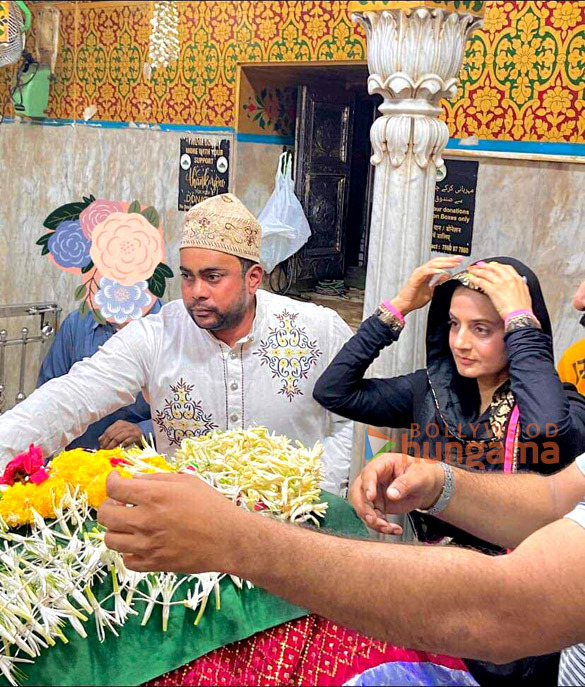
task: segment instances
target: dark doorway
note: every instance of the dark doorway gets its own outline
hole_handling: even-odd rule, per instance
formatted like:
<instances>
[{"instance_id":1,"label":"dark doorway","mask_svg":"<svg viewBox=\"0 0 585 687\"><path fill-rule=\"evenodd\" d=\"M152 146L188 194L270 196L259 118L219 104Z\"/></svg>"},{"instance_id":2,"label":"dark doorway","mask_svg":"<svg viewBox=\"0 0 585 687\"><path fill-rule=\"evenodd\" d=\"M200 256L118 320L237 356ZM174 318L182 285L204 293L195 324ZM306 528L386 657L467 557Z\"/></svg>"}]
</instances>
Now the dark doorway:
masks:
<instances>
[{"instance_id":1,"label":"dark doorway","mask_svg":"<svg viewBox=\"0 0 585 687\"><path fill-rule=\"evenodd\" d=\"M337 288L365 289L365 284L373 177L371 162L370 130L382 98L367 93L368 68L366 64L280 65L277 70L264 66L245 66L245 73L250 82L279 88L295 86L297 93L294 154L295 160L295 191L304 209L312 231L312 236L304 247L283 266L284 279L279 275L269 283L273 289L293 295L328 288L322 284L335 282Z\"/></svg>"},{"instance_id":2,"label":"dark doorway","mask_svg":"<svg viewBox=\"0 0 585 687\"><path fill-rule=\"evenodd\" d=\"M344 278L346 259L348 205L350 194L350 181L352 166L352 146L354 135L355 94L337 87L300 86L298 93L295 148L296 168L295 192L302 205L312 230L312 235L299 254L297 280L339 280Z\"/></svg>"},{"instance_id":3,"label":"dark doorway","mask_svg":"<svg viewBox=\"0 0 585 687\"><path fill-rule=\"evenodd\" d=\"M380 100L369 95L366 89L366 81L352 81L341 86L336 79L335 84L299 85L295 135L296 191L311 226L312 236L296 257L295 275L297 287L306 287L319 282L335 280L349 286L364 288L365 282L373 176L373 169L370 163L371 147L369 134Z\"/></svg>"}]
</instances>

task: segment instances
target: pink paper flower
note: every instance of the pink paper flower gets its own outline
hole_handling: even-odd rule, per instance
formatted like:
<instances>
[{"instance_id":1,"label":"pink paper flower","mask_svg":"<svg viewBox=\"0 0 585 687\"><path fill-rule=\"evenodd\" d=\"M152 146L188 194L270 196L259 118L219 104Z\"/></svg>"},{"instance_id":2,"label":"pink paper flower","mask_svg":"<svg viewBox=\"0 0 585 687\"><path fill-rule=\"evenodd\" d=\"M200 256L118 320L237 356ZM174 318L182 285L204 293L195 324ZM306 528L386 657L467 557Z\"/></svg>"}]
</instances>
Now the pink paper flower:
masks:
<instances>
[{"instance_id":1,"label":"pink paper flower","mask_svg":"<svg viewBox=\"0 0 585 687\"><path fill-rule=\"evenodd\" d=\"M119 202L97 199L81 212L79 219L84 236L91 241L95 227L106 219L114 212L123 212L124 208L123 204Z\"/></svg>"},{"instance_id":2,"label":"pink paper flower","mask_svg":"<svg viewBox=\"0 0 585 687\"><path fill-rule=\"evenodd\" d=\"M0 484L6 484L12 486L17 482L33 481L34 483L38 484L45 480L48 476L44 469L44 461L41 449L31 444L28 451L18 455L8 463L0 480Z\"/></svg>"},{"instance_id":3,"label":"pink paper flower","mask_svg":"<svg viewBox=\"0 0 585 687\"><path fill-rule=\"evenodd\" d=\"M138 282L147 280L151 277L159 263L164 261L164 248L162 232L156 228L142 215L134 213L115 212L94 228L92 238L91 257L99 272L104 276L125 286L132 286Z\"/></svg>"}]
</instances>

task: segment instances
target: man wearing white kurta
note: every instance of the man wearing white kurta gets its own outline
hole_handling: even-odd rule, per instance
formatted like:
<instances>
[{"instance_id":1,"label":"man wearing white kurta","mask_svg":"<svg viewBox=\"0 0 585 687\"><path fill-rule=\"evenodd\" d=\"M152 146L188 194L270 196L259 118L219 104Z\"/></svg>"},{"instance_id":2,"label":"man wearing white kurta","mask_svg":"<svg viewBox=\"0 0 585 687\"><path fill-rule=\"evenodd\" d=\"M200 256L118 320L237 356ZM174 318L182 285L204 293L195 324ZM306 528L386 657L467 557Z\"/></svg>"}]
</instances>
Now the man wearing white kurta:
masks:
<instances>
[{"instance_id":1,"label":"man wearing white kurta","mask_svg":"<svg viewBox=\"0 0 585 687\"><path fill-rule=\"evenodd\" d=\"M260 251L260 228L256 220L234 195L228 194L199 203L186 216L181 245L181 268L183 299L169 303L157 314L130 324L92 356L74 365L68 375L49 381L14 409L0 417L0 460L2 464L35 442L49 456L67 445L100 418L133 401L141 390L150 404L158 451L172 455L184 438L198 436L213 430L230 430L260 425L309 446L320 440L324 444L322 488L335 493L343 492L348 482L353 424L326 411L311 398L315 382L352 332L335 311L312 304L302 303L258 289L263 273L258 263Z\"/></svg>"}]
</instances>

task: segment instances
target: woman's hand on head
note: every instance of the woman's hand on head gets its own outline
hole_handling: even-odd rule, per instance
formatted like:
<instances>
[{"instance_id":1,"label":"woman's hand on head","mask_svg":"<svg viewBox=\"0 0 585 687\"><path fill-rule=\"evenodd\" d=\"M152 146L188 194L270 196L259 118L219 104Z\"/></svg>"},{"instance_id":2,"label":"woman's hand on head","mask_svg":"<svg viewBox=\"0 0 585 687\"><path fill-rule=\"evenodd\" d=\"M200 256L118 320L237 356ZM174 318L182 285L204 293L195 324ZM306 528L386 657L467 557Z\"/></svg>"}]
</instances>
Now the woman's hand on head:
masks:
<instances>
[{"instance_id":1,"label":"woman's hand on head","mask_svg":"<svg viewBox=\"0 0 585 687\"><path fill-rule=\"evenodd\" d=\"M440 257L431 260L414 270L410 277L397 296L392 300L392 304L398 311L404 315L426 306L432 298L435 287L448 280L451 276L449 269L457 268L461 263L463 257Z\"/></svg>"},{"instance_id":2,"label":"woman's hand on head","mask_svg":"<svg viewBox=\"0 0 585 687\"><path fill-rule=\"evenodd\" d=\"M519 310L527 310L532 311L532 300L528 286L513 266L492 262L488 263L480 263L470 266L469 271L473 283L479 287L489 297L498 313L503 320L512 313Z\"/></svg>"},{"instance_id":3,"label":"woman's hand on head","mask_svg":"<svg viewBox=\"0 0 585 687\"><path fill-rule=\"evenodd\" d=\"M402 533L402 528L397 524L388 522L384 516L388 514L404 514L420 508L427 509L437 501L444 484L444 473L436 461L417 458L397 453L387 453L376 457L367 464L355 481L350 490L349 498L360 518L371 528L383 534L398 535Z\"/></svg>"}]
</instances>

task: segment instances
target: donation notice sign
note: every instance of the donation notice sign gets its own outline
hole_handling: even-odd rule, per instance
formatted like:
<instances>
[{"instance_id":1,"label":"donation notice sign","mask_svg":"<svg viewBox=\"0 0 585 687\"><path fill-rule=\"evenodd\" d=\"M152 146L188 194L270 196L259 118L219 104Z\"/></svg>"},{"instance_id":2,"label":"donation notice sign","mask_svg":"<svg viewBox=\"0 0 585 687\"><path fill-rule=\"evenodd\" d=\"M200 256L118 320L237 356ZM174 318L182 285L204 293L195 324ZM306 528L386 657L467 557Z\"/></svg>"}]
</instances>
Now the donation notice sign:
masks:
<instances>
[{"instance_id":1,"label":"donation notice sign","mask_svg":"<svg viewBox=\"0 0 585 687\"><path fill-rule=\"evenodd\" d=\"M194 205L210 197L229 192L230 139L215 140L205 137L181 138L180 146L179 192L178 205L178 211L187 211Z\"/></svg>"},{"instance_id":2,"label":"donation notice sign","mask_svg":"<svg viewBox=\"0 0 585 687\"><path fill-rule=\"evenodd\" d=\"M432 251L456 255L471 256L478 172L479 163L475 161L457 160L446 160L446 177L436 185L432 246Z\"/></svg>"}]
</instances>

